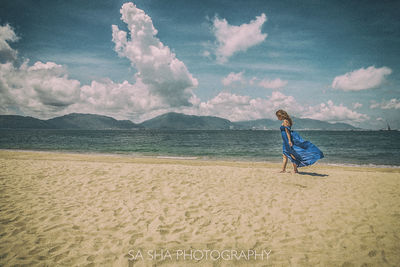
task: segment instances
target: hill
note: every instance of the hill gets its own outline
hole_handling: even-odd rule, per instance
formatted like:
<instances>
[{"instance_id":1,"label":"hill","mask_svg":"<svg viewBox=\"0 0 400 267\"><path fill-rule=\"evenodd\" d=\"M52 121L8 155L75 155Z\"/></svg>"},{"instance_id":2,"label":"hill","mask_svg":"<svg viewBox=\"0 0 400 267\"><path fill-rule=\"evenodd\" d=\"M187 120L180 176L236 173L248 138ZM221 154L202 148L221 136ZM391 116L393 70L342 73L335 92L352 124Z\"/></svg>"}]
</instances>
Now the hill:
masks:
<instances>
[{"instance_id":1,"label":"hill","mask_svg":"<svg viewBox=\"0 0 400 267\"><path fill-rule=\"evenodd\" d=\"M93 114L73 113L66 115L47 120L48 123L57 129L91 129L95 130L116 129L131 129L138 128L138 125L128 120L117 120L111 117Z\"/></svg>"},{"instance_id":2,"label":"hill","mask_svg":"<svg viewBox=\"0 0 400 267\"><path fill-rule=\"evenodd\" d=\"M170 112L156 117L146 121L140 124L141 127L149 129L158 129L181 130L216 130L229 129L233 124L229 120L217 117L209 116L198 116L181 114L181 113Z\"/></svg>"},{"instance_id":3,"label":"hill","mask_svg":"<svg viewBox=\"0 0 400 267\"><path fill-rule=\"evenodd\" d=\"M88 114L72 113L70 114L46 120L42 120L35 118L16 115L0 115L0 128L5 129L81 129L96 130L115 129L135 129L140 127L129 120L117 120L111 117L93 114Z\"/></svg>"},{"instance_id":4,"label":"hill","mask_svg":"<svg viewBox=\"0 0 400 267\"><path fill-rule=\"evenodd\" d=\"M50 129L54 126L51 125L47 122L46 121L31 117L27 116L11 115L0 115L0 128L5 129Z\"/></svg>"}]
</instances>

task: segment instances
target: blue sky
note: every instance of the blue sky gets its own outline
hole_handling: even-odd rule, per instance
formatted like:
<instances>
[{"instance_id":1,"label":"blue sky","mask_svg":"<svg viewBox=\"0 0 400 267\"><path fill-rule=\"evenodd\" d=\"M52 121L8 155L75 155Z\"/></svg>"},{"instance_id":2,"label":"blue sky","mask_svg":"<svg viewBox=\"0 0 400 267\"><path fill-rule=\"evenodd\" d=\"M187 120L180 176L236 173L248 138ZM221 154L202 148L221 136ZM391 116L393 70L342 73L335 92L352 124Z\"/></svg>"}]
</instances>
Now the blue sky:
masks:
<instances>
[{"instance_id":1,"label":"blue sky","mask_svg":"<svg viewBox=\"0 0 400 267\"><path fill-rule=\"evenodd\" d=\"M7 53L14 50L13 66L2 66L4 102L0 102L0 111L4 114L18 114L47 118L71 112L85 112L109 115L137 122L168 111L175 111L199 115L213 115L235 120L274 118L274 109L285 108L294 116L314 118L332 122L345 122L365 128L377 129L385 127L387 120L393 128L400 128L400 62L400 22L396 15L400 5L398 1L154 1L145 0L134 1L134 7L125 5L126 13L132 14L140 10L149 18L157 34L148 36L152 41L129 42L134 34L128 29L129 25L142 25L140 21L122 21L120 11L125 1L25 1L0 2L0 25L13 31L19 40L4 40L11 47L1 46ZM163 72L154 67L161 58L155 58L151 66L132 53L132 48L138 48L144 55L151 44L168 49ZM112 25L116 25L115 33L123 30L128 36L128 43L113 37ZM175 59L186 67L177 71L165 67ZM8 77L21 77L16 87ZM24 94L37 101L21 100ZM121 41L124 48L118 52L116 46ZM54 81L55 90L47 81ZM37 62L44 63L30 69ZM248 30L239 30L249 24ZM1 64L11 61L3 58ZM263 13L267 21L260 20ZM173 75L174 79L164 78ZM48 62L54 62L51 68ZM26 69L20 67L26 63Z\"/></svg>"}]
</instances>

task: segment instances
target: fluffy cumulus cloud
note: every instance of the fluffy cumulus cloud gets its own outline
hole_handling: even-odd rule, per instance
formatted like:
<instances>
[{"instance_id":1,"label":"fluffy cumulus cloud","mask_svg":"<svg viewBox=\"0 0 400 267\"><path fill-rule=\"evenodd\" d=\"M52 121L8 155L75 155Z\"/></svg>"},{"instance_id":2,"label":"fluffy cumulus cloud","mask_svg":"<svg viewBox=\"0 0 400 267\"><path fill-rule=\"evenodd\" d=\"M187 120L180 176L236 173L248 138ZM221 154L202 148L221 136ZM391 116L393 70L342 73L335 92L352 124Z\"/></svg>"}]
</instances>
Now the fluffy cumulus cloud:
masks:
<instances>
[{"instance_id":1,"label":"fluffy cumulus cloud","mask_svg":"<svg viewBox=\"0 0 400 267\"><path fill-rule=\"evenodd\" d=\"M224 91L209 100L200 102L190 108L180 110L188 114L208 116L217 116L226 118L232 121L248 120L255 119L268 118L275 119L275 111L278 109L285 109L293 113L299 113L302 109L301 105L297 103L293 96L287 96L278 91L272 92L271 96L264 98L253 98L249 96L236 94Z\"/></svg>"},{"instance_id":2,"label":"fluffy cumulus cloud","mask_svg":"<svg viewBox=\"0 0 400 267\"><path fill-rule=\"evenodd\" d=\"M261 15L256 17L256 19L251 21L247 24L243 24L239 26L231 25L228 23L226 19L220 19L216 17L213 22L213 32L216 38L217 44L215 54L219 63L224 63L235 53L239 51L245 51L249 48L253 46L258 45L266 39L267 35L261 32L262 25L266 22L267 18L263 12Z\"/></svg>"},{"instance_id":3,"label":"fluffy cumulus cloud","mask_svg":"<svg viewBox=\"0 0 400 267\"><path fill-rule=\"evenodd\" d=\"M322 103L318 105L309 107L303 110L303 117L308 118L327 121L334 122L344 122L348 123L357 122L362 122L371 118L367 115L352 110L347 107L342 105L336 105L330 100L326 103Z\"/></svg>"},{"instance_id":4,"label":"fluffy cumulus cloud","mask_svg":"<svg viewBox=\"0 0 400 267\"><path fill-rule=\"evenodd\" d=\"M241 71L243 72L236 73L232 72L227 75L229 76L227 76L222 79L222 83L224 86L228 86L232 84L238 83L241 84L245 84L245 78L243 77L243 73L245 72Z\"/></svg>"},{"instance_id":5,"label":"fluffy cumulus cloud","mask_svg":"<svg viewBox=\"0 0 400 267\"><path fill-rule=\"evenodd\" d=\"M37 61L33 66L29 66L27 61L19 67L15 67L11 61L0 65L0 112L8 114L12 114L18 111L27 114L42 117L47 117L47 114L56 114L70 105L78 101L80 96L80 81L69 79L67 73L63 67L52 62L43 63Z\"/></svg>"},{"instance_id":6,"label":"fluffy cumulus cloud","mask_svg":"<svg viewBox=\"0 0 400 267\"><path fill-rule=\"evenodd\" d=\"M9 44L9 42L14 42L18 40L19 39L12 28L8 23L4 26L0 25L0 63L4 63L8 61L12 61L16 59L17 55L17 51L11 48Z\"/></svg>"},{"instance_id":7,"label":"fluffy cumulus cloud","mask_svg":"<svg viewBox=\"0 0 400 267\"><path fill-rule=\"evenodd\" d=\"M83 86L81 88L81 103L78 103L79 106L83 106L87 111L100 110L109 114L115 114L117 117L119 113L123 113L131 116L140 115L144 112L149 111L156 108L160 108L166 105L161 97L153 95L147 90L147 86L140 81L137 82L133 85L126 81L119 83L115 83L110 80L100 82L94 81L89 85Z\"/></svg>"},{"instance_id":8,"label":"fluffy cumulus cloud","mask_svg":"<svg viewBox=\"0 0 400 267\"><path fill-rule=\"evenodd\" d=\"M156 37L157 31L154 27L151 19L143 10L139 9L132 3L124 3L120 11L122 15L121 19L128 25L129 33L121 30L115 25L112 26L112 39L115 44L115 49L121 57L125 57L129 59L138 72L135 76L136 80L140 85L144 85L145 89L149 90L149 94L158 96L166 103L173 107L191 105L190 99L193 97L192 89L198 86L198 82L189 72L183 62L177 59L175 54Z\"/></svg>"},{"instance_id":9,"label":"fluffy cumulus cloud","mask_svg":"<svg viewBox=\"0 0 400 267\"><path fill-rule=\"evenodd\" d=\"M9 42L13 42L19 39L13 30L9 25L0 26L0 59L5 62L0 63L0 111L4 114L9 114L22 113L40 117L45 117L49 114L56 114L72 104L80 100L80 82L69 78L65 68L53 62L48 62L44 63L39 61L30 66L27 60L19 66L15 63L17 52L9 46Z\"/></svg>"},{"instance_id":10,"label":"fluffy cumulus cloud","mask_svg":"<svg viewBox=\"0 0 400 267\"><path fill-rule=\"evenodd\" d=\"M330 99L327 103L323 103L312 106L305 106L298 102L293 96L287 95L279 91L273 91L270 96L263 98L253 98L249 96L230 93L231 92L222 92L208 101L200 102L192 107L179 110L187 114L210 116L219 116L234 121L248 120L265 118L276 119L275 114L276 110L283 109L293 116L297 117L306 118L335 122L343 122L352 124L362 122L370 119L368 115L354 111L343 105L335 105Z\"/></svg>"},{"instance_id":11,"label":"fluffy cumulus cloud","mask_svg":"<svg viewBox=\"0 0 400 267\"><path fill-rule=\"evenodd\" d=\"M378 103L374 101L371 103L370 108L375 109L373 108L390 109L400 109L400 100L395 98L394 98L387 101L383 101L380 103Z\"/></svg>"},{"instance_id":12,"label":"fluffy cumulus cloud","mask_svg":"<svg viewBox=\"0 0 400 267\"><path fill-rule=\"evenodd\" d=\"M278 91L273 91L270 96L263 98L252 98L249 96L235 94L228 92L222 92L213 98L207 101L201 102L188 109L181 110L188 114L211 116L217 116L226 118L232 121L236 121L256 119L266 118L275 119L275 112L279 109L283 109L293 116L335 122L358 123L369 119L369 116L352 110L341 104L336 106L330 99L327 103L323 103L313 106L303 106L292 96L284 94Z\"/></svg>"},{"instance_id":13,"label":"fluffy cumulus cloud","mask_svg":"<svg viewBox=\"0 0 400 267\"><path fill-rule=\"evenodd\" d=\"M335 89L340 89L346 91L356 91L374 88L379 87L384 81L386 76L391 74L392 70L387 67L376 68L373 66L366 68L367 69L362 68L345 74L340 76L335 77L331 86Z\"/></svg>"},{"instance_id":14,"label":"fluffy cumulus cloud","mask_svg":"<svg viewBox=\"0 0 400 267\"><path fill-rule=\"evenodd\" d=\"M369 119L369 116L352 110L341 104L336 106L330 99L327 103L323 103L313 106L304 106L297 102L294 96L286 95L278 91L273 91L270 96L263 98L252 98L248 96L235 94L228 92L222 92L213 98L207 101L201 102L197 105L183 111L188 114L211 116L219 116L234 121L257 119L265 118L276 119L275 114L276 110L283 109L293 116L335 122L358 123Z\"/></svg>"}]
</instances>

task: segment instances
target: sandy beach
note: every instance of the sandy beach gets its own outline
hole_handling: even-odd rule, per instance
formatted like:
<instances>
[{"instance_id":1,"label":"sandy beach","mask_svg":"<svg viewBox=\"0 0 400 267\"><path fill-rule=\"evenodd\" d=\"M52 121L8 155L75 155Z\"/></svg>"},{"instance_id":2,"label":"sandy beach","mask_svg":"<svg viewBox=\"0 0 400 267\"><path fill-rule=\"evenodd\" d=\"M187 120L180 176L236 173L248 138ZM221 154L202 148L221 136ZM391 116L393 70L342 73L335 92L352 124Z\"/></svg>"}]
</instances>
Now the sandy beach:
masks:
<instances>
[{"instance_id":1,"label":"sandy beach","mask_svg":"<svg viewBox=\"0 0 400 267\"><path fill-rule=\"evenodd\" d=\"M280 164L257 162L239 162L141 158L125 156L0 150L1 189L0 200L0 266L24 265L31 266L260 266L400 266L400 168L341 167L316 164L299 170L302 174L279 173Z\"/></svg>"}]
</instances>

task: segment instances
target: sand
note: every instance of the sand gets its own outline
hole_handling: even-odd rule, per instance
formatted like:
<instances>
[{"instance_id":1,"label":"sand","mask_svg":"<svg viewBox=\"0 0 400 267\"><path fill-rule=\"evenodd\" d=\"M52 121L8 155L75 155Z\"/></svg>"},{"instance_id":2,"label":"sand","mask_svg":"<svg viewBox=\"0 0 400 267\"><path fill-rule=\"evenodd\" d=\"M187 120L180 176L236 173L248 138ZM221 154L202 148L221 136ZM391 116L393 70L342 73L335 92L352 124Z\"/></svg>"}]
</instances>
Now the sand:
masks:
<instances>
[{"instance_id":1,"label":"sand","mask_svg":"<svg viewBox=\"0 0 400 267\"><path fill-rule=\"evenodd\" d=\"M301 174L278 173L281 165L258 162L236 162L142 158L124 156L0 150L0 172L1 182L0 205L0 266L24 265L33 266L261 266L400 266L400 169L326 166L319 164L300 169ZM251 257L252 253L259 253L258 258Z\"/></svg>"}]
</instances>

